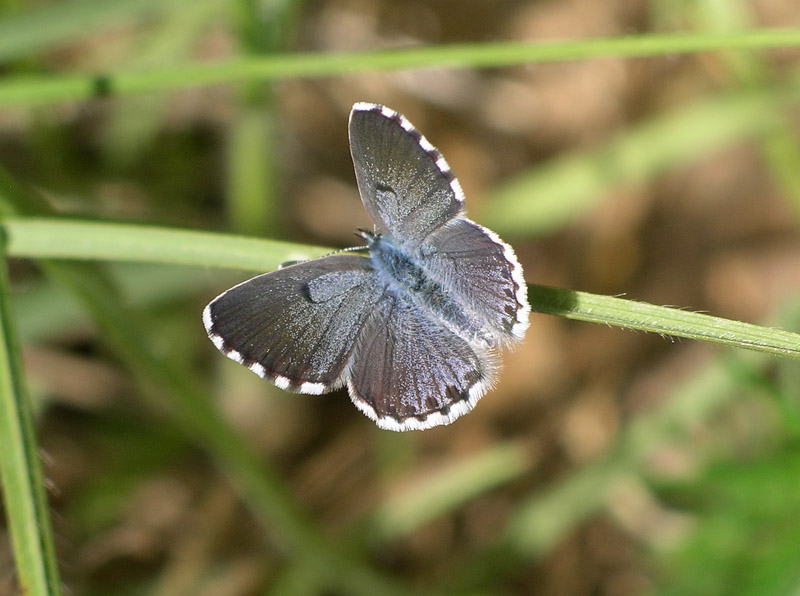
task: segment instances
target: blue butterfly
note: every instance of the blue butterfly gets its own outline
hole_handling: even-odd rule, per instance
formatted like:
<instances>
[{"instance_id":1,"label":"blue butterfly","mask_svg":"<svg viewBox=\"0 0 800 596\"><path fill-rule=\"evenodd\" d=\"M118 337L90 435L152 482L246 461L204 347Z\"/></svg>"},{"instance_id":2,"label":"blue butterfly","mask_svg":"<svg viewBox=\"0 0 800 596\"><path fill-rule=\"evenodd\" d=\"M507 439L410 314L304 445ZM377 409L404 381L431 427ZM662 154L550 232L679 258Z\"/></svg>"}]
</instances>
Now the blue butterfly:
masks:
<instances>
[{"instance_id":1,"label":"blue butterfly","mask_svg":"<svg viewBox=\"0 0 800 596\"><path fill-rule=\"evenodd\" d=\"M530 311L522 269L512 248L491 231L465 217L463 189L440 152L401 114L378 104L357 103L352 108L349 124L350 148L362 202L375 225L375 231L360 230L365 246L289 266L245 281L217 297L204 309L203 320L210 339L221 352L283 389L308 394L321 394L347 385L352 402L381 428L402 431L447 424L471 410L492 385L499 366L498 348L523 339Z\"/></svg>"}]
</instances>

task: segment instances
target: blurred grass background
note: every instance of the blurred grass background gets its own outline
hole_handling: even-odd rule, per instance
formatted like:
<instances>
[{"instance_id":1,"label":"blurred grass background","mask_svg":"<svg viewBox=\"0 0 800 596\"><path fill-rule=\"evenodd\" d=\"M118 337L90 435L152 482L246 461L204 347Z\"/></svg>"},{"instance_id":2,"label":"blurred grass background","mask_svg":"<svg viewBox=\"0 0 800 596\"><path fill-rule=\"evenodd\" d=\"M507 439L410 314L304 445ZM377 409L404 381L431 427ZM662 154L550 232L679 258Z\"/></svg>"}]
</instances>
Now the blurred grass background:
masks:
<instances>
[{"instance_id":1,"label":"blurred grass background","mask_svg":"<svg viewBox=\"0 0 800 596\"><path fill-rule=\"evenodd\" d=\"M507 356L500 383L471 414L449 427L399 435L379 430L353 408L344 392L315 398L284 393L219 355L204 335L199 313L218 292L247 276L239 272L159 266L109 265L53 270L52 264L11 261L14 302L48 487L61 578L68 593L189 595L409 593L583 595L790 595L800 591L800 368L793 362L535 315L524 345ZM800 150L798 146L799 52L778 51L588 60L486 70L420 70L221 86L0 109L0 164L17 185L40 192L60 215L245 233L312 244L348 246L356 227L371 225L357 197L347 143L346 116L353 101L382 102L406 114L445 155L466 190L470 215L513 242L529 281L674 305L787 329L800 330ZM44 2L0 2L0 73L5 78L52 73L105 72L282 52L326 52L503 40L575 39L675 31L713 31L800 26L800 6L793 0L374 1L143 0ZM261 472L254 480L208 454L234 442L202 418L173 417L172 400L211 400L247 446L233 468ZM18 592L10 544L0 537L0 594Z\"/></svg>"}]
</instances>

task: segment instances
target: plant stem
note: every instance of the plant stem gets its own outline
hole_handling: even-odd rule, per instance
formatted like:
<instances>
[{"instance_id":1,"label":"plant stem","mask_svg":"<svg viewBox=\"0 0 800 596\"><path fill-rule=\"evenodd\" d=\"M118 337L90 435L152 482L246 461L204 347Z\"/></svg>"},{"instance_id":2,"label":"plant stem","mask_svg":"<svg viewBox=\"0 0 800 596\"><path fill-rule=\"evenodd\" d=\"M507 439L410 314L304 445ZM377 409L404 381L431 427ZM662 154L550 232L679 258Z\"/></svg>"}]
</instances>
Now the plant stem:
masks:
<instances>
[{"instance_id":1,"label":"plant stem","mask_svg":"<svg viewBox=\"0 0 800 596\"><path fill-rule=\"evenodd\" d=\"M61 588L41 464L34 429L33 416L24 381L19 344L11 308L5 258L0 263L0 475L4 507L10 532L19 583L22 593L34 596L60 596Z\"/></svg>"},{"instance_id":2,"label":"plant stem","mask_svg":"<svg viewBox=\"0 0 800 596\"><path fill-rule=\"evenodd\" d=\"M331 251L326 248L209 233L128 224L64 220L53 218L13 218L3 222L8 238L8 255L17 257L151 262L265 271L273 269L282 261L313 258ZM791 358L800 359L800 334L668 307L658 306L626 299L530 284L529 291L533 310L541 313L672 336L712 342Z\"/></svg>"},{"instance_id":3,"label":"plant stem","mask_svg":"<svg viewBox=\"0 0 800 596\"><path fill-rule=\"evenodd\" d=\"M336 53L302 53L264 56L247 56L220 63L202 64L180 64L174 66L100 74L92 73L64 75L32 75L7 78L0 86L0 105L19 105L28 107L38 104L87 99L112 94L126 95L136 93L173 90L235 82L305 77L329 77L358 72L424 68L482 68L608 57L638 57L680 54L721 50L762 50L800 46L800 28L730 32L704 32L653 34L594 39L539 42L497 42L415 47L366 52Z\"/></svg>"}]
</instances>

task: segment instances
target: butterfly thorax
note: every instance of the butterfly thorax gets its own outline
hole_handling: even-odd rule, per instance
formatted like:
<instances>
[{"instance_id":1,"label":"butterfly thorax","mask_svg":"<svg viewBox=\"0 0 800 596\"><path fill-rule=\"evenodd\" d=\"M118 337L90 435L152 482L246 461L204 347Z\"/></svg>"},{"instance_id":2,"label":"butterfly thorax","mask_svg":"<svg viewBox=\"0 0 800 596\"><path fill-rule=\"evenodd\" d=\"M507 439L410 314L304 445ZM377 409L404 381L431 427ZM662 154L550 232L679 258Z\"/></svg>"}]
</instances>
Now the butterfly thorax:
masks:
<instances>
[{"instance_id":1,"label":"butterfly thorax","mask_svg":"<svg viewBox=\"0 0 800 596\"><path fill-rule=\"evenodd\" d=\"M390 238L381 235L367 232L361 234L367 242L371 260L375 269L386 284L389 292L396 298L403 301L409 301L441 317L452 328L469 341L487 342L488 338L479 326L475 324L475 317L469 315L465 306L451 293L446 290L443 284L422 265L418 256L405 250Z\"/></svg>"}]
</instances>

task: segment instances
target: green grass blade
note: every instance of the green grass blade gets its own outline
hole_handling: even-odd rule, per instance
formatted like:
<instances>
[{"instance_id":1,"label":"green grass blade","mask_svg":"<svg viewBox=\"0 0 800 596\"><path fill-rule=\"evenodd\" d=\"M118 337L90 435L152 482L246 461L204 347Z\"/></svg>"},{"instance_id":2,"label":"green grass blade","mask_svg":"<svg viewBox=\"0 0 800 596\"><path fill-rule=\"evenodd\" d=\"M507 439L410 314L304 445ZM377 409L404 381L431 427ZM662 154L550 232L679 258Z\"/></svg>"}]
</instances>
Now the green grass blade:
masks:
<instances>
[{"instance_id":1,"label":"green grass blade","mask_svg":"<svg viewBox=\"0 0 800 596\"><path fill-rule=\"evenodd\" d=\"M399 493L385 500L370 520L368 532L383 541L407 535L425 523L455 510L470 500L529 472L535 463L536 457L521 443L506 442L494 446L461 461L455 462L433 474L428 474L424 480L410 484Z\"/></svg>"},{"instance_id":2,"label":"green grass blade","mask_svg":"<svg viewBox=\"0 0 800 596\"><path fill-rule=\"evenodd\" d=\"M201 42L204 34L223 19L227 4L226 0L204 0L192 3L174 0L159 6L158 19L147 19L147 25L136 30L136 51L125 56L123 64L128 68L155 67L159 65L180 62L188 59ZM109 112L107 122L98 132L101 136L102 152L107 155L114 167L130 167L145 154L148 148L159 144L157 136L164 126L168 126L170 97L165 94L145 94L125 98Z\"/></svg>"},{"instance_id":3,"label":"green grass blade","mask_svg":"<svg viewBox=\"0 0 800 596\"><path fill-rule=\"evenodd\" d=\"M204 266L213 266L261 271L273 270L283 260L321 256L331 249L203 232L195 232L128 224L76 221L42 218L15 218L4 223L8 239L8 255L29 258L83 259L138 261ZM534 311L580 320L705 341L798 359L800 355L800 334L682 310L613 297L542 286L530 285L529 292Z\"/></svg>"},{"instance_id":4,"label":"green grass blade","mask_svg":"<svg viewBox=\"0 0 800 596\"><path fill-rule=\"evenodd\" d=\"M271 270L287 260L303 260L318 257L333 249L239 236L165 228L134 224L109 223L47 218L17 218L8 220L3 224L11 232L9 238L9 255L37 258L122 261L221 267L257 271Z\"/></svg>"},{"instance_id":5,"label":"green grass blade","mask_svg":"<svg viewBox=\"0 0 800 596\"><path fill-rule=\"evenodd\" d=\"M232 271L224 273L180 266L156 266L152 264L141 264L133 265L118 263L104 269L114 287L118 288L123 303L135 309L149 308L196 296L203 292L210 294L226 285L231 285L242 280L241 272ZM72 294L62 287L45 279L42 283L24 288L24 299L16 302L16 317L19 333L23 343L41 341L60 336L90 324L87 314Z\"/></svg>"},{"instance_id":6,"label":"green grass blade","mask_svg":"<svg viewBox=\"0 0 800 596\"><path fill-rule=\"evenodd\" d=\"M762 152L775 180L780 186L786 198L792 205L798 218L800 218L800 146L792 122L791 113L779 109L772 112L773 123L761 136ZM727 31L746 30L752 27L758 21L754 9L747 0L729 0L722 2L715 0L701 0L695 4L696 12L694 19L697 29ZM727 53L722 56L729 69L738 79L738 86L742 88L755 88L775 79L776 73L769 62L756 53Z\"/></svg>"},{"instance_id":7,"label":"green grass blade","mask_svg":"<svg viewBox=\"0 0 800 596\"><path fill-rule=\"evenodd\" d=\"M160 12L176 3L192 4L186 0L115 0L111 2L104 0L92 0L74 1L47 4L49 5L0 20L0 62L24 56L76 38L85 37L87 32L95 31L115 25L123 21Z\"/></svg>"},{"instance_id":8,"label":"green grass blade","mask_svg":"<svg viewBox=\"0 0 800 596\"><path fill-rule=\"evenodd\" d=\"M575 527L605 507L614 488L647 472L641 467L658 446L683 437L693 428L706 421L737 397L737 380L729 374L727 360L724 356L704 369L687 383L683 384L666 396L661 407L654 412L640 417L630 424L618 441L617 448L610 450L608 455L568 476L521 502L507 526L505 540L518 552L527 556L541 556L552 548ZM763 368L769 360L764 354L748 354L747 363L754 367Z\"/></svg>"},{"instance_id":9,"label":"green grass blade","mask_svg":"<svg viewBox=\"0 0 800 596\"><path fill-rule=\"evenodd\" d=\"M275 134L273 105L264 105L245 97L240 100L235 119L229 131L227 161L227 181L226 204L231 230L252 235L268 233L275 234L284 228L275 189L277 181Z\"/></svg>"},{"instance_id":10,"label":"green grass blade","mask_svg":"<svg viewBox=\"0 0 800 596\"><path fill-rule=\"evenodd\" d=\"M632 128L602 148L577 152L539 166L498 188L484 203L488 206L482 218L486 225L505 235L541 234L557 229L603 199L611 188L624 184L641 183L668 169L690 163L707 154L730 143L768 129L773 125L775 112L800 100L800 80L796 79L778 89L749 93L739 93L701 101L690 107L683 107Z\"/></svg>"},{"instance_id":11,"label":"green grass blade","mask_svg":"<svg viewBox=\"0 0 800 596\"><path fill-rule=\"evenodd\" d=\"M18 580L23 594L34 596L57 596L61 594L60 584L41 465L34 430L33 417L24 382L20 352L10 302L5 260L0 265L0 476L2 480L3 498L17 571Z\"/></svg>"},{"instance_id":12,"label":"green grass blade","mask_svg":"<svg viewBox=\"0 0 800 596\"><path fill-rule=\"evenodd\" d=\"M278 235L284 228L286 209L281 208L277 190L280 185L280 176L277 164L280 160L276 121L276 98L271 83L262 81L250 81L238 88L237 110L231 124L228 136L226 206L230 228L237 232L252 235ZM286 49L298 22L297 18L304 5L304 0L281 0L270 3L268 10L262 3L255 0L237 0L234 4L240 49L244 54L252 56L271 56Z\"/></svg>"},{"instance_id":13,"label":"green grass blade","mask_svg":"<svg viewBox=\"0 0 800 596\"><path fill-rule=\"evenodd\" d=\"M619 298L544 286L529 285L529 297L533 310L541 313L552 314L568 318L657 333L663 335L705 341L792 358L800 359L800 334L699 313Z\"/></svg>"},{"instance_id":14,"label":"green grass blade","mask_svg":"<svg viewBox=\"0 0 800 596\"><path fill-rule=\"evenodd\" d=\"M670 33L582 40L543 42L504 42L404 48L370 52L315 54L291 54L243 57L217 64L186 64L136 71L122 71L99 77L93 74L30 76L8 78L0 84L0 105L30 105L73 100L80 100L108 94L127 94L238 82L303 77L328 77L357 72L441 67L460 68L494 67L606 57L634 57L668 55L717 50L760 50L800 46L800 28L732 32Z\"/></svg>"}]
</instances>

